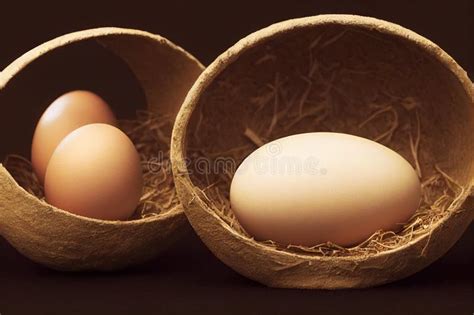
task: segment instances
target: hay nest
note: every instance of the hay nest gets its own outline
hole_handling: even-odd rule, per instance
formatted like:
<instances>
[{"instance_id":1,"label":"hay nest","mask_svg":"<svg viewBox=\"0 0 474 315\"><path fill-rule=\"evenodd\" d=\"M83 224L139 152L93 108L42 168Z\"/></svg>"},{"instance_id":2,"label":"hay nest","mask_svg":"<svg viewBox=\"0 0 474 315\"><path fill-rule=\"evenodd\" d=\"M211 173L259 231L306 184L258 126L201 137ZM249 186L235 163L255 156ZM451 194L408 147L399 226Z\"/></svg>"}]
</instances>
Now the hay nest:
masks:
<instances>
[{"instance_id":1,"label":"hay nest","mask_svg":"<svg viewBox=\"0 0 474 315\"><path fill-rule=\"evenodd\" d=\"M468 207L473 175L473 144L470 138L474 128L474 112L471 82L457 64L438 47L422 37L394 24L370 18L341 15L329 15L287 21L269 27L245 38L219 57L200 77L189 94L177 119L173 135L172 156L177 188L191 223L203 240L220 259L245 276L274 287L327 288L366 287L399 279L418 271L447 251L472 220L473 209ZM259 242L251 238L236 220L229 203L229 190L234 170L248 154L265 143L291 134L318 131L344 132L368 138L386 145L399 153L413 165L422 183L422 203L412 218L405 224L400 232L378 231L357 246L347 248L328 243L307 247L295 245L283 246L270 240ZM203 172L203 160L212 166ZM217 163L222 160L234 163Z\"/></svg>"},{"instance_id":2,"label":"hay nest","mask_svg":"<svg viewBox=\"0 0 474 315\"><path fill-rule=\"evenodd\" d=\"M129 220L135 220L162 215L181 206L176 192L171 170L170 155L170 142L173 120L169 117L160 117L148 111L137 111L137 119L119 121L119 127L127 134L134 144L140 156L143 172L144 187L142 196L136 210ZM33 170L30 160L19 155L11 154L4 159L3 164L6 169L20 186L29 193L35 196L42 201L45 202L44 190Z\"/></svg>"}]
</instances>

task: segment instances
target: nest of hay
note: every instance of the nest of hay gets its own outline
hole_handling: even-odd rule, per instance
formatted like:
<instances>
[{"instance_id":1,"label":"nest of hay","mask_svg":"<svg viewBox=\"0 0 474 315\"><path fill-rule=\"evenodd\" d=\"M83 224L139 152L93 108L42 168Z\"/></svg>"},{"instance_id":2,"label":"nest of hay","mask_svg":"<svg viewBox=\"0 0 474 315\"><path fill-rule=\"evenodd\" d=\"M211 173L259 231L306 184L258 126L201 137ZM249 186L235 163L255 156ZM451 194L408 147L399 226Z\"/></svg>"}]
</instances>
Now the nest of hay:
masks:
<instances>
[{"instance_id":1,"label":"nest of hay","mask_svg":"<svg viewBox=\"0 0 474 315\"><path fill-rule=\"evenodd\" d=\"M173 120L169 117L159 117L151 112L147 111L138 111L136 119L119 121L119 128L126 133L134 144L140 156L142 165L143 172L144 188L142 196L136 210L129 220L135 220L165 214L175 208L181 206L176 192L171 170L170 155L170 142ZM29 193L35 196L42 201L45 202L44 192L43 187L37 178L34 172L30 161L26 158L15 154L11 154L4 158L3 165L19 185Z\"/></svg>"},{"instance_id":2,"label":"nest of hay","mask_svg":"<svg viewBox=\"0 0 474 315\"><path fill-rule=\"evenodd\" d=\"M200 77L188 96L175 125L172 155L178 189L184 204L189 203L185 210L192 225L215 254L238 272L269 286L311 288L365 287L395 280L417 271L444 253L472 220L472 209L465 208L473 180L473 144L470 138L474 127L474 113L471 83L463 71L438 47L420 36L398 26L379 20L363 17L332 15L286 21L257 32L242 40L215 61ZM361 244L348 248L329 243L307 247L295 245L283 246L270 240L259 242L251 238L236 220L229 203L229 191L233 173L244 158L258 147L270 141L293 134L319 131L340 132L357 135L379 142L398 152L413 165L422 183L422 201L418 210L399 232L377 231ZM213 166L202 172L202 160ZM457 221L463 216L467 223Z\"/></svg>"}]
</instances>

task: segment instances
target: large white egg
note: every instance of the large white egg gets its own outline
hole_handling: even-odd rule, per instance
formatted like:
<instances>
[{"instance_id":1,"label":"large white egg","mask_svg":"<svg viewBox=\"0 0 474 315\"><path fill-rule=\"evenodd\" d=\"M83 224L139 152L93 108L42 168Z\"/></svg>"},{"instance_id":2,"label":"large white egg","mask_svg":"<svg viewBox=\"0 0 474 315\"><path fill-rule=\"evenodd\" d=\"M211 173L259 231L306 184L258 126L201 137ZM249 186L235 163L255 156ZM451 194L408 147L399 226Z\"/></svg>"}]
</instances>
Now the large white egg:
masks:
<instances>
[{"instance_id":1,"label":"large white egg","mask_svg":"<svg viewBox=\"0 0 474 315\"><path fill-rule=\"evenodd\" d=\"M376 142L348 134L322 132L315 132L290 136L273 141L261 147L248 156L238 168L231 183L230 196L232 209L243 228L258 240L272 240L284 245L298 245L311 246L330 241L345 247L360 243L378 230L398 230L414 213L419 206L421 195L421 186L415 170L404 158L394 151Z\"/></svg>"}]
</instances>

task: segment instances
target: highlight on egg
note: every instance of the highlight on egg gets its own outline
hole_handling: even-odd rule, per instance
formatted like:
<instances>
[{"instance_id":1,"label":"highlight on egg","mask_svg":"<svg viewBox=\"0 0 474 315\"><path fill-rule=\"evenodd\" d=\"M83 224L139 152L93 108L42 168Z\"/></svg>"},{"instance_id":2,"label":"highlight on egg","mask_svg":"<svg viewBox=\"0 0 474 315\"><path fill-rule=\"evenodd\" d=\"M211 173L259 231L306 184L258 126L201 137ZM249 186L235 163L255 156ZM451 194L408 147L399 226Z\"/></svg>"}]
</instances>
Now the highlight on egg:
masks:
<instances>
[{"instance_id":1,"label":"highlight on egg","mask_svg":"<svg viewBox=\"0 0 474 315\"><path fill-rule=\"evenodd\" d=\"M270 240L286 245L314 246L323 243L330 242L343 246L357 245L379 230L390 231L398 231L409 219L418 208L421 197L421 185L417 174L408 161L394 151L376 142L356 136L340 133L315 132L294 135L278 139L262 146L248 156L240 165L236 171L231 184L230 199L232 210L242 227L252 236L261 241Z\"/></svg>"},{"instance_id":2,"label":"highlight on egg","mask_svg":"<svg viewBox=\"0 0 474 315\"><path fill-rule=\"evenodd\" d=\"M116 126L117 122L115 116L107 103L99 96L89 91L77 90L66 93L55 100L43 113L36 126L32 141L31 160L34 172L41 183L43 183L47 167L50 159L54 151L58 145L69 133L82 126L93 123L103 123Z\"/></svg>"}]
</instances>

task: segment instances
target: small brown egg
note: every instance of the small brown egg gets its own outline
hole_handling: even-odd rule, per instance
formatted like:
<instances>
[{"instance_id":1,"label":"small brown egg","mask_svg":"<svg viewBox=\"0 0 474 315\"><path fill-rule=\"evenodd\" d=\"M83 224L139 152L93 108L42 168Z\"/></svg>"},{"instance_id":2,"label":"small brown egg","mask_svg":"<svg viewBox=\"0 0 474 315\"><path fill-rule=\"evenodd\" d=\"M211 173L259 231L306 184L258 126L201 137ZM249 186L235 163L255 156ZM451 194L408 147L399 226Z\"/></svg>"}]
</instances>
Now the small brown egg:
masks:
<instances>
[{"instance_id":1,"label":"small brown egg","mask_svg":"<svg viewBox=\"0 0 474 315\"><path fill-rule=\"evenodd\" d=\"M142 194L143 184L142 169L139 155L130 139L122 131L115 127L107 124L88 124L73 131L62 140L51 157L45 176L45 194L47 202L59 208L81 216L105 220L124 220L130 217L134 212Z\"/></svg>"},{"instance_id":2,"label":"small brown egg","mask_svg":"<svg viewBox=\"0 0 474 315\"><path fill-rule=\"evenodd\" d=\"M61 96L52 103L46 110L41 117L37 125L33 136L31 157L33 168L40 182L43 183L47 166L53 152L64 137L74 130L84 125L94 123L104 123L116 126L116 118L106 102L101 98L92 92L79 90L67 93Z\"/></svg>"}]
</instances>

